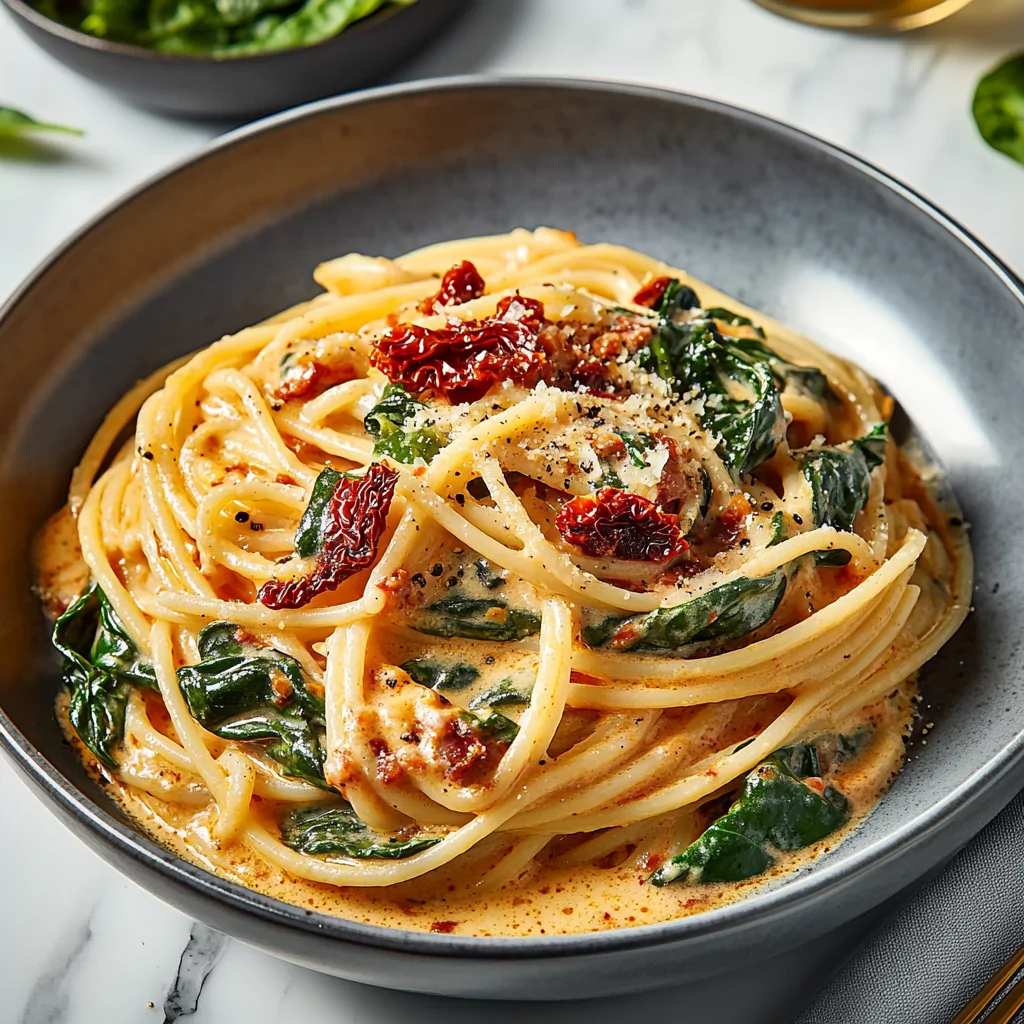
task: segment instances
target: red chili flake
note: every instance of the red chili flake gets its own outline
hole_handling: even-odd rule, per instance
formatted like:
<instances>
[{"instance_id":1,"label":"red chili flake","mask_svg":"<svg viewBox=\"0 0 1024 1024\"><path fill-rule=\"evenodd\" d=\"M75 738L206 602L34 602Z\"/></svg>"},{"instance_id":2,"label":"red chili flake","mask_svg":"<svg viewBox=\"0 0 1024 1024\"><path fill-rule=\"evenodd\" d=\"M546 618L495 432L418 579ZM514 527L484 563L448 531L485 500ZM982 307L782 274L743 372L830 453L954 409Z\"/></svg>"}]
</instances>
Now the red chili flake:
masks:
<instances>
[{"instance_id":1,"label":"red chili flake","mask_svg":"<svg viewBox=\"0 0 1024 1024\"><path fill-rule=\"evenodd\" d=\"M373 563L379 540L384 531L398 476L396 471L380 463L373 463L362 478L354 479L345 476L338 482L327 509L322 549L316 560L314 571L308 576L292 580L271 580L263 584L257 595L260 602L272 609L298 608L306 604L319 594L333 590L350 577Z\"/></svg>"},{"instance_id":2,"label":"red chili flake","mask_svg":"<svg viewBox=\"0 0 1024 1024\"><path fill-rule=\"evenodd\" d=\"M538 336L545 319L541 302L517 295L502 298L493 317L466 321L450 320L443 328L431 329L415 324L404 324L385 330L370 355L371 364L386 374L391 381L402 383L409 391L417 394L427 392L445 398L452 403L478 400L495 383L506 380L531 388L544 377L548 361L547 354L538 343Z\"/></svg>"},{"instance_id":3,"label":"red chili flake","mask_svg":"<svg viewBox=\"0 0 1024 1024\"><path fill-rule=\"evenodd\" d=\"M664 562L686 551L690 547L680 531L677 516L662 512L650 499L616 488L602 488L593 496L575 497L562 506L556 520L556 525L564 541L578 548L584 555L597 558L610 557L632 561Z\"/></svg>"},{"instance_id":4,"label":"red chili flake","mask_svg":"<svg viewBox=\"0 0 1024 1024\"><path fill-rule=\"evenodd\" d=\"M435 305L445 306L464 303L480 297L485 292L485 283L474 264L469 261L464 261L453 266L444 274L438 293L423 300L418 309L427 314L434 312Z\"/></svg>"},{"instance_id":5,"label":"red chili flake","mask_svg":"<svg viewBox=\"0 0 1024 1024\"><path fill-rule=\"evenodd\" d=\"M642 287L632 299L635 304L653 308L659 304L665 291L672 279L668 276L655 278Z\"/></svg>"},{"instance_id":6,"label":"red chili flake","mask_svg":"<svg viewBox=\"0 0 1024 1024\"><path fill-rule=\"evenodd\" d=\"M435 933L448 934L452 933L460 922L447 920L445 921L434 921L430 926L430 931Z\"/></svg>"}]
</instances>

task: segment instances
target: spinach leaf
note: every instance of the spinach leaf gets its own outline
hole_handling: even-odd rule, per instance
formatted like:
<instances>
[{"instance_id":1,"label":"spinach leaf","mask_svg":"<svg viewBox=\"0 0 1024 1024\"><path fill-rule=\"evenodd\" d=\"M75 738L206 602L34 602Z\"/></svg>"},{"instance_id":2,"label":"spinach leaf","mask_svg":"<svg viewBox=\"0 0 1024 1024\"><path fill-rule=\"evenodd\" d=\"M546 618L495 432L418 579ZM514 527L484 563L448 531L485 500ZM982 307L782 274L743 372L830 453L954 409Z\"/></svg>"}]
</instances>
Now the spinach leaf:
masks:
<instances>
[{"instance_id":1,"label":"spinach leaf","mask_svg":"<svg viewBox=\"0 0 1024 1024\"><path fill-rule=\"evenodd\" d=\"M626 489L624 484L621 478L616 471L605 459L599 457L599 464L602 471L601 474L593 484L595 491L604 488L608 487L622 490Z\"/></svg>"},{"instance_id":2,"label":"spinach leaf","mask_svg":"<svg viewBox=\"0 0 1024 1024\"><path fill-rule=\"evenodd\" d=\"M253 22L269 11L292 6L295 0L214 0L214 7L225 25L232 26L242 25Z\"/></svg>"},{"instance_id":3,"label":"spinach leaf","mask_svg":"<svg viewBox=\"0 0 1024 1024\"><path fill-rule=\"evenodd\" d=\"M462 662L444 663L430 659L416 658L405 662L399 666L404 671L418 684L439 691L459 691L465 689L474 683L479 676L479 669Z\"/></svg>"},{"instance_id":4,"label":"spinach leaf","mask_svg":"<svg viewBox=\"0 0 1024 1024\"><path fill-rule=\"evenodd\" d=\"M469 710L459 710L459 717L480 734L484 741L488 739L507 744L511 744L518 733L518 724L499 712L491 710L487 715L481 716Z\"/></svg>"},{"instance_id":5,"label":"spinach leaf","mask_svg":"<svg viewBox=\"0 0 1024 1024\"><path fill-rule=\"evenodd\" d=\"M441 841L437 836L404 835L400 833L387 834L376 832L358 818L352 808L346 803L306 807L289 812L281 824L281 839L284 844L301 853L311 855L338 853L360 859L401 859L422 851Z\"/></svg>"},{"instance_id":6,"label":"spinach leaf","mask_svg":"<svg viewBox=\"0 0 1024 1024\"><path fill-rule=\"evenodd\" d=\"M229 622L217 622L204 627L197 640L202 661L177 669L179 687L193 717L203 726L223 738L247 740L270 740L265 752L281 765L283 773L327 789L323 773L324 697L309 686L299 663L288 655L255 642L241 628Z\"/></svg>"},{"instance_id":7,"label":"spinach leaf","mask_svg":"<svg viewBox=\"0 0 1024 1024\"><path fill-rule=\"evenodd\" d=\"M972 107L973 116L982 138L992 147L1024 165L1024 52L1012 57L986 74L979 82L974 95Z\"/></svg>"},{"instance_id":8,"label":"spinach leaf","mask_svg":"<svg viewBox=\"0 0 1024 1024\"><path fill-rule=\"evenodd\" d=\"M481 708L514 705L528 705L531 700L531 694L514 688L511 678L503 680L474 697L468 704L469 710L477 710Z\"/></svg>"},{"instance_id":9,"label":"spinach leaf","mask_svg":"<svg viewBox=\"0 0 1024 1024\"><path fill-rule=\"evenodd\" d=\"M701 423L708 433L721 439L716 447L736 475L750 472L773 455L786 430L778 384L768 359L758 351L750 351L748 340L723 337L712 321L679 322L663 313L664 301L660 307L658 324L648 345L637 353L639 365L671 382L675 390L685 393L696 386L705 400ZM736 391L744 392L744 397L736 397Z\"/></svg>"},{"instance_id":10,"label":"spinach leaf","mask_svg":"<svg viewBox=\"0 0 1024 1024\"><path fill-rule=\"evenodd\" d=\"M505 601L495 598L469 598L454 596L442 599L427 606L426 611L431 614L413 623L413 628L428 635L498 641L520 640L540 631L540 618L532 612L510 608Z\"/></svg>"},{"instance_id":11,"label":"spinach leaf","mask_svg":"<svg viewBox=\"0 0 1024 1024\"><path fill-rule=\"evenodd\" d=\"M873 470L884 463L885 451L888 430L886 422L879 422L872 427L869 433L853 441L851 446L860 451L864 457L869 470Z\"/></svg>"},{"instance_id":12,"label":"spinach leaf","mask_svg":"<svg viewBox=\"0 0 1024 1024\"><path fill-rule=\"evenodd\" d=\"M0 137L7 136L20 136L35 132L56 132L80 136L85 133L80 129L49 122L41 122L14 108L0 106Z\"/></svg>"},{"instance_id":13,"label":"spinach leaf","mask_svg":"<svg viewBox=\"0 0 1024 1024\"><path fill-rule=\"evenodd\" d=\"M763 329L755 324L750 318L721 307L712 307L703 311L706 319L719 321L729 326L744 326L752 328L762 339L766 336Z\"/></svg>"},{"instance_id":14,"label":"spinach leaf","mask_svg":"<svg viewBox=\"0 0 1024 1024\"><path fill-rule=\"evenodd\" d=\"M785 517L783 512L779 510L772 515L771 525L772 533L766 547L770 547L775 546L786 539L785 532Z\"/></svg>"},{"instance_id":15,"label":"spinach leaf","mask_svg":"<svg viewBox=\"0 0 1024 1024\"><path fill-rule=\"evenodd\" d=\"M364 417L364 428L367 433L375 437L374 454L387 456L401 463L410 464L419 458L428 463L436 456L445 443L437 432L429 429L406 430L405 423L424 407L422 403L412 398L401 384L389 383L385 388L380 402Z\"/></svg>"},{"instance_id":16,"label":"spinach leaf","mask_svg":"<svg viewBox=\"0 0 1024 1024\"><path fill-rule=\"evenodd\" d=\"M709 372L716 361L720 367L717 378L710 376L704 377L705 411L701 421L703 427L712 435L720 435L723 458L737 474L747 474L773 456L786 431L779 390L769 365L765 363L745 363L730 355L721 359L708 361L707 365ZM732 379L746 385L753 397L749 400L732 398L723 378Z\"/></svg>"},{"instance_id":17,"label":"spinach leaf","mask_svg":"<svg viewBox=\"0 0 1024 1024\"><path fill-rule=\"evenodd\" d=\"M701 304L696 292L689 286L673 278L668 283L655 309L658 315L665 319L671 319L677 314L700 308Z\"/></svg>"},{"instance_id":18,"label":"spinach leaf","mask_svg":"<svg viewBox=\"0 0 1024 1024\"><path fill-rule=\"evenodd\" d=\"M69 719L82 742L106 767L116 771L117 763L112 751L123 741L126 708L132 685L155 688L156 682L153 666L143 661L138 650L100 587L94 582L54 623L52 643L63 656L62 678L69 695Z\"/></svg>"},{"instance_id":19,"label":"spinach leaf","mask_svg":"<svg viewBox=\"0 0 1024 1024\"><path fill-rule=\"evenodd\" d=\"M320 472L314 484L309 501L297 528L294 540L296 552L300 557L307 558L315 556L322 551L324 534L327 525L325 517L336 488L344 474L328 467Z\"/></svg>"},{"instance_id":20,"label":"spinach leaf","mask_svg":"<svg viewBox=\"0 0 1024 1024\"><path fill-rule=\"evenodd\" d=\"M805 743L777 750L748 774L737 798L727 813L712 824L694 843L655 872L650 881L659 887L679 880L687 884L735 881L758 875L776 863L775 851L788 852L801 849L826 837L848 821L850 810L848 799L835 787L826 785L822 794L804 784L803 779L822 776L821 759L816 745Z\"/></svg>"},{"instance_id":21,"label":"spinach leaf","mask_svg":"<svg viewBox=\"0 0 1024 1024\"><path fill-rule=\"evenodd\" d=\"M383 6L389 0L307 0L299 8L276 24L270 31L258 38L237 42L214 51L214 56L241 56L311 45L321 42L338 34L355 22L367 17Z\"/></svg>"},{"instance_id":22,"label":"spinach leaf","mask_svg":"<svg viewBox=\"0 0 1024 1024\"><path fill-rule=\"evenodd\" d=\"M801 560L795 558L766 576L754 578L740 577L680 604L633 616L607 618L583 629L582 641L590 647L611 646L618 650L651 651L675 650L690 644L715 640L739 639L765 624L771 618L782 599L789 579Z\"/></svg>"},{"instance_id":23,"label":"spinach leaf","mask_svg":"<svg viewBox=\"0 0 1024 1024\"><path fill-rule=\"evenodd\" d=\"M868 501L872 469L882 464L884 457L886 426L881 423L874 426L869 433L846 446L803 450L793 454L802 460L804 476L811 485L813 515L816 526L828 526L850 533L857 515Z\"/></svg>"},{"instance_id":24,"label":"spinach leaf","mask_svg":"<svg viewBox=\"0 0 1024 1024\"><path fill-rule=\"evenodd\" d=\"M643 432L631 433L615 428L614 433L622 440L632 465L638 468L646 468L649 464L644 453L655 446L655 440L651 435Z\"/></svg>"},{"instance_id":25,"label":"spinach leaf","mask_svg":"<svg viewBox=\"0 0 1024 1024\"><path fill-rule=\"evenodd\" d=\"M760 358L767 362L777 377L794 390L818 401L838 400L826 376L819 368L799 365L784 359L772 350L754 339L746 338L730 339L730 343L748 354L749 358Z\"/></svg>"},{"instance_id":26,"label":"spinach leaf","mask_svg":"<svg viewBox=\"0 0 1024 1024\"><path fill-rule=\"evenodd\" d=\"M171 53L206 53L220 59L319 43L387 5L412 3L416 0L77 0L33 0L33 5L46 16L91 35Z\"/></svg>"}]
</instances>

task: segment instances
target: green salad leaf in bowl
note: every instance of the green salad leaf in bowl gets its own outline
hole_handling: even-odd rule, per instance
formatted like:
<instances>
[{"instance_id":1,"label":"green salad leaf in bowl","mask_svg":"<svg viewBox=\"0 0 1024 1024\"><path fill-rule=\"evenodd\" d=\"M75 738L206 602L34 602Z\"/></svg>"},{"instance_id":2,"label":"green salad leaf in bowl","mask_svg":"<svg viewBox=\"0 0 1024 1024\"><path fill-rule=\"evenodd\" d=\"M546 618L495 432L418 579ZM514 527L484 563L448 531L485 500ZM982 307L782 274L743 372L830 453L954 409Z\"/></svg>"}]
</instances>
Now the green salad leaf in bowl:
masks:
<instances>
[{"instance_id":1,"label":"green salad leaf in bowl","mask_svg":"<svg viewBox=\"0 0 1024 1024\"><path fill-rule=\"evenodd\" d=\"M207 55L216 58L232 58L318 44L334 36L385 7L411 4L416 0L32 0L34 7L43 14L70 27L102 39L149 48L164 53Z\"/></svg>"}]
</instances>

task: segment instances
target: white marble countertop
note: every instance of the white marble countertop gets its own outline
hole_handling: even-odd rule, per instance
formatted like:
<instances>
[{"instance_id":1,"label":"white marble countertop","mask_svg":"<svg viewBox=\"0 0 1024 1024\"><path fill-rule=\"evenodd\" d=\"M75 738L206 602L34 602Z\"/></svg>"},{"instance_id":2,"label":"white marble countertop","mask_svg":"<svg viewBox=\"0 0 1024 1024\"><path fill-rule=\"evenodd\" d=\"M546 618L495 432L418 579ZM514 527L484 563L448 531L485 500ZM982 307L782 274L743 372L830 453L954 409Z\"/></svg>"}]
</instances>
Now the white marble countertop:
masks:
<instances>
[{"instance_id":1,"label":"white marble countertop","mask_svg":"<svg viewBox=\"0 0 1024 1024\"><path fill-rule=\"evenodd\" d=\"M454 30L399 77L412 78L472 72L606 77L692 91L753 108L838 142L911 184L970 228L1019 271L1024 271L1024 169L982 145L968 113L973 85L982 72L1024 41L1024 6L1017 0L981 0L947 23L902 38L863 37L812 30L776 19L746 0L481 0ZM54 820L4 763L0 764L0 906L4 920L0 945L0 1020L42 1024L177 1020L201 1022L323 1020L377 1022L436 1019L470 1021L482 1006L386 993L314 974L212 934L119 876ZM64 143L46 163L0 159L0 301L61 240L126 190L200 147L221 129L162 118L128 107L44 55L2 18L0 22L0 103L86 129L85 139ZM587 1006L595 1024L621 1018L625 1003L615 1000ZM630 1001L630 1013L669 1010L671 996ZM494 1007L488 1011L497 1022L518 1020L524 1009ZM538 1021L564 1019L564 1010L531 1008ZM746 1020L779 1021L774 1010L764 1007Z\"/></svg>"}]
</instances>

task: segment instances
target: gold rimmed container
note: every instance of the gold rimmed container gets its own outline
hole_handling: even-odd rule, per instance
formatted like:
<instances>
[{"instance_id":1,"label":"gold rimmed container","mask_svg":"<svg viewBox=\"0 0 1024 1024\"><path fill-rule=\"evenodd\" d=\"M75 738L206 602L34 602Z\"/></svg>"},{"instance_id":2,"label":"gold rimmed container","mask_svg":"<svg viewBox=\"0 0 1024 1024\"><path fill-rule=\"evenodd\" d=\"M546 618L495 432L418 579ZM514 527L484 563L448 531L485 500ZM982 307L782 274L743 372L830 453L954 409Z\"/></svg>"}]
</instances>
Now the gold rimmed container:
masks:
<instances>
[{"instance_id":1,"label":"gold rimmed container","mask_svg":"<svg viewBox=\"0 0 1024 1024\"><path fill-rule=\"evenodd\" d=\"M963 9L972 0L754 0L772 12L806 23L826 27L847 29L905 31L935 23Z\"/></svg>"}]
</instances>

